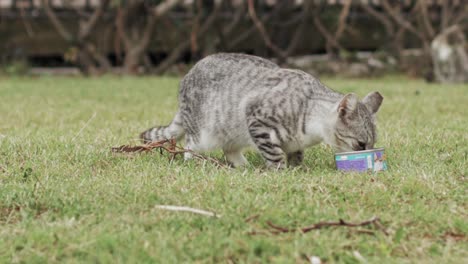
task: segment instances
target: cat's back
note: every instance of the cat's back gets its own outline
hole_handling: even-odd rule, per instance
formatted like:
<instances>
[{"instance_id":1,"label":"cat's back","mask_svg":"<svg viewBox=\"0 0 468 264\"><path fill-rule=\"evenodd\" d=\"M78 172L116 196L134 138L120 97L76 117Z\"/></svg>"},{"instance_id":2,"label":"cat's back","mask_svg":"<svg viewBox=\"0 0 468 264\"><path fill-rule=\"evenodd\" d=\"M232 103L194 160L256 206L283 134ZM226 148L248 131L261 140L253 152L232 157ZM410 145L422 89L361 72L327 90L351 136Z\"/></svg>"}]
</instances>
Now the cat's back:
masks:
<instances>
[{"instance_id":1,"label":"cat's back","mask_svg":"<svg viewBox=\"0 0 468 264\"><path fill-rule=\"evenodd\" d=\"M195 89L199 91L228 88L231 89L241 89L247 87L264 76L269 72L279 68L279 66L271 61L256 56L236 53L218 53L206 57L195 64L186 76L181 81L180 93L182 94L191 90Z\"/></svg>"},{"instance_id":2,"label":"cat's back","mask_svg":"<svg viewBox=\"0 0 468 264\"><path fill-rule=\"evenodd\" d=\"M217 101L229 101L232 107L244 100L256 101L268 98L278 98L282 97L310 99L338 100L342 95L330 89L324 85L315 77L301 70L282 68L271 61L263 58L251 55L235 53L218 53L206 57L195 64L186 76L181 81L179 97L181 103L192 101L191 104L199 104L207 106L212 104L216 104ZM195 97L198 102L192 102Z\"/></svg>"},{"instance_id":3,"label":"cat's back","mask_svg":"<svg viewBox=\"0 0 468 264\"><path fill-rule=\"evenodd\" d=\"M235 73L234 69L246 68L250 69L254 68L265 69L272 69L279 68L279 66L271 61L257 56L245 54L237 53L218 53L206 57L198 62L193 69L196 70L201 70L212 69L218 71L223 71Z\"/></svg>"}]
</instances>

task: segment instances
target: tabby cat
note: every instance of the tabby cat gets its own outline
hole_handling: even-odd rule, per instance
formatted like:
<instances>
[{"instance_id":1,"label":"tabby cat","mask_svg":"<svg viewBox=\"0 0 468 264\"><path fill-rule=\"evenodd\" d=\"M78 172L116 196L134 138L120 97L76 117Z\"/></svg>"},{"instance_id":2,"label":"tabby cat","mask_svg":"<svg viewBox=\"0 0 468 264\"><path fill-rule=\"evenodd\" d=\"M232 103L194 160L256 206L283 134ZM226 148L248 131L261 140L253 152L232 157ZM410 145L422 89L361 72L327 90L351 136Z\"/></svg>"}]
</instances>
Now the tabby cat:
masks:
<instances>
[{"instance_id":1,"label":"tabby cat","mask_svg":"<svg viewBox=\"0 0 468 264\"><path fill-rule=\"evenodd\" d=\"M197 63L180 82L179 97L179 109L172 122L167 126L154 127L140 134L140 138L146 143L170 138L181 139L185 134L186 148L198 152L222 148L229 163L236 167L243 165L247 162L242 153L244 148L254 146L261 154L269 167L283 168L288 164L295 167L303 161L303 152L305 148L323 142L327 143L339 151L348 151L369 149L373 148L376 137L375 116L384 98L377 92L370 93L362 101L353 93L344 95L328 88L311 75L299 70L281 68L273 62L259 57L243 54L221 53L206 57ZM191 157L190 153L185 153L186 160Z\"/></svg>"}]
</instances>

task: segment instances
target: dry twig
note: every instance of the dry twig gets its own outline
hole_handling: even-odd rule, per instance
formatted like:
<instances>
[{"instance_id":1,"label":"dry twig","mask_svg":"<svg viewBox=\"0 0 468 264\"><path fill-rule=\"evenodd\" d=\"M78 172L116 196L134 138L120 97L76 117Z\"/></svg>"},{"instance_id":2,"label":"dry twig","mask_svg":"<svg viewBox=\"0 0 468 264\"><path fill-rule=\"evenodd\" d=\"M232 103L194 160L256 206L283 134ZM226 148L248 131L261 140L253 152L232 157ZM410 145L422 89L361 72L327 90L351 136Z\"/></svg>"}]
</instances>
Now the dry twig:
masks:
<instances>
[{"instance_id":1,"label":"dry twig","mask_svg":"<svg viewBox=\"0 0 468 264\"><path fill-rule=\"evenodd\" d=\"M461 233L457 233L450 231L448 231L444 233L442 237L445 240L453 240L457 242L460 241L466 241L468 240L465 234Z\"/></svg>"},{"instance_id":2,"label":"dry twig","mask_svg":"<svg viewBox=\"0 0 468 264\"><path fill-rule=\"evenodd\" d=\"M307 233L311 231L328 227L336 226L353 227L357 227L373 225L383 232L385 235L389 235L385 229L380 222L380 218L374 216L369 220L357 223L351 223L347 222L342 219L336 222L330 221L325 221L319 222L309 226L296 228L292 228L282 227L272 223L272 222L268 221L267 224L271 229L267 231L273 234L297 232ZM253 235L258 234L263 234L263 232L254 231L254 232L249 233Z\"/></svg>"},{"instance_id":3,"label":"dry twig","mask_svg":"<svg viewBox=\"0 0 468 264\"><path fill-rule=\"evenodd\" d=\"M170 154L170 159L171 161L176 158L176 156L186 153L191 153L193 157L200 160L207 161L214 163L217 167L227 167L222 162L214 158L204 156L191 150L185 149L177 145L175 139L168 139L164 140L153 142L143 145L135 146L123 145L119 147L113 147L111 152L121 153L144 152L152 151L154 149L159 149L162 155L164 151Z\"/></svg>"},{"instance_id":4,"label":"dry twig","mask_svg":"<svg viewBox=\"0 0 468 264\"><path fill-rule=\"evenodd\" d=\"M252 215L244 219L246 220L243 220L247 223L256 219L260 216L259 214L255 214L253 215Z\"/></svg>"}]
</instances>

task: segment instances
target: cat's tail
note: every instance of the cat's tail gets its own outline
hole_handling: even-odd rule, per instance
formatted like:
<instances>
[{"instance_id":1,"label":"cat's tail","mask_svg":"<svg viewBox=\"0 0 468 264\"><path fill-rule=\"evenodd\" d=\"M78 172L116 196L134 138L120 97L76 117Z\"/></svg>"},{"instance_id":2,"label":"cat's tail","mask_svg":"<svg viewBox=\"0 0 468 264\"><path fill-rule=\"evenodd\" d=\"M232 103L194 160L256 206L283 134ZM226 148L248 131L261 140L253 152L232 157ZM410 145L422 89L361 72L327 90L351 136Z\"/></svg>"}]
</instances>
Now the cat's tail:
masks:
<instances>
[{"instance_id":1,"label":"cat's tail","mask_svg":"<svg viewBox=\"0 0 468 264\"><path fill-rule=\"evenodd\" d=\"M182 125L182 119L179 113L177 113L172 122L167 126L157 126L149 129L145 131L140 134L140 138L143 143L148 143L167 139L171 139L173 138L177 140L181 138L185 134L185 130Z\"/></svg>"}]
</instances>

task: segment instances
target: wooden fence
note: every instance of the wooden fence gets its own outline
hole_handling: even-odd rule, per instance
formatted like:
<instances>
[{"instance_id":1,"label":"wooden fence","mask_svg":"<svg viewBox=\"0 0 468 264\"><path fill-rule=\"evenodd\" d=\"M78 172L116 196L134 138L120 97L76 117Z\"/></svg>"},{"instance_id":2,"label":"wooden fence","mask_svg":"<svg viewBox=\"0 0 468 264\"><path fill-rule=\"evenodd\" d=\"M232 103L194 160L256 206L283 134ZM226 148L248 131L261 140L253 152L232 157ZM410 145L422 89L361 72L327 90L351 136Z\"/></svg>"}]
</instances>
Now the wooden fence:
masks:
<instances>
[{"instance_id":1,"label":"wooden fence","mask_svg":"<svg viewBox=\"0 0 468 264\"><path fill-rule=\"evenodd\" d=\"M51 5L55 8L60 8L64 9L69 8L93 8L98 6L101 0L49 0ZM21 8L30 9L41 8L41 0L0 0L0 9L14 9ZM291 0L297 5L302 5L306 1L313 1L316 3L325 3L331 5L343 5L350 1L354 4L367 4L377 6L381 4L381 0ZM467 4L467 0L426 0L426 5L443 5L446 1L453 5L458 5ZM259 0L267 6L273 6L284 0ZM411 5L416 1L412 0L396 0L406 5ZM245 0L229 0L233 6L241 4ZM194 0L183 1L183 5L188 6L193 4Z\"/></svg>"}]
</instances>

